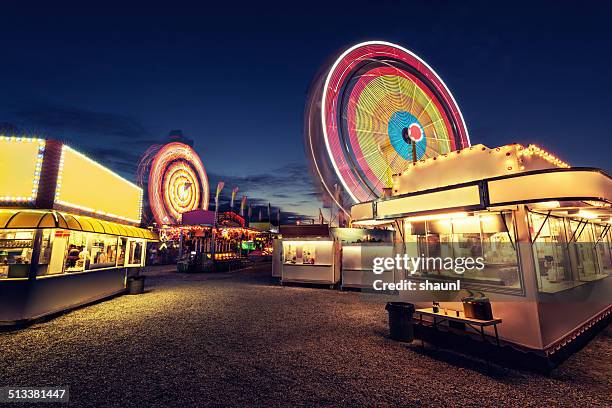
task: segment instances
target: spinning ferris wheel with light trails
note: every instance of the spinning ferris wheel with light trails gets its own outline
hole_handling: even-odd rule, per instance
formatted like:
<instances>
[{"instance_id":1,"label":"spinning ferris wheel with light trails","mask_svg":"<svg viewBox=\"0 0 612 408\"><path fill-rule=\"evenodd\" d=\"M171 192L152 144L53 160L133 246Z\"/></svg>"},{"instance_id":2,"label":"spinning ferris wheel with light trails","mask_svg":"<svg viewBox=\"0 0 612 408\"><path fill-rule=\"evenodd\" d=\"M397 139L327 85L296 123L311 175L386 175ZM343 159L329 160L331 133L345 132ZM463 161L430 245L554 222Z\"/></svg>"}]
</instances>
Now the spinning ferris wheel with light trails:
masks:
<instances>
[{"instance_id":1,"label":"spinning ferris wheel with light trails","mask_svg":"<svg viewBox=\"0 0 612 408\"><path fill-rule=\"evenodd\" d=\"M198 209L207 209L209 204L209 185L207 175L201 159L191 146L180 142L171 142L164 145L154 145L147 150L140 161L137 176L140 185L147 188L148 196L147 206L153 219L145 218L145 222L155 221L158 226L167 225L177 225L181 223L183 213Z\"/></svg>"},{"instance_id":2,"label":"spinning ferris wheel with light trails","mask_svg":"<svg viewBox=\"0 0 612 408\"><path fill-rule=\"evenodd\" d=\"M405 171L413 162L468 147L470 142L464 119L454 98L440 77L418 56L401 46L381 41L359 43L347 49L320 73L312 84L306 106L304 135L306 152L312 171L323 195L324 202L334 205L348 215L352 204L374 199L383 195L383 188L391 187L392 175Z\"/></svg>"}]
</instances>

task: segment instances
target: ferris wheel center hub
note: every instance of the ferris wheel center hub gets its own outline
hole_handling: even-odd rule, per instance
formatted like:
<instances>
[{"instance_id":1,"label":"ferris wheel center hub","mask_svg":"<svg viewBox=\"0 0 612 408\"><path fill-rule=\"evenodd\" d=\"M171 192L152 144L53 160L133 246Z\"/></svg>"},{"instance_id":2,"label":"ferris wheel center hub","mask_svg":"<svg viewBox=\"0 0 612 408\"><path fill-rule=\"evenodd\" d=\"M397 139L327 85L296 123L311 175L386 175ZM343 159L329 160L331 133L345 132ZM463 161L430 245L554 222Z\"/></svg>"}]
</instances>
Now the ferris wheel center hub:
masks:
<instances>
[{"instance_id":1,"label":"ferris wheel center hub","mask_svg":"<svg viewBox=\"0 0 612 408\"><path fill-rule=\"evenodd\" d=\"M423 136L421 128L415 122L409 126L402 129L402 137L405 142L411 144L413 141L417 142L421 140Z\"/></svg>"}]
</instances>

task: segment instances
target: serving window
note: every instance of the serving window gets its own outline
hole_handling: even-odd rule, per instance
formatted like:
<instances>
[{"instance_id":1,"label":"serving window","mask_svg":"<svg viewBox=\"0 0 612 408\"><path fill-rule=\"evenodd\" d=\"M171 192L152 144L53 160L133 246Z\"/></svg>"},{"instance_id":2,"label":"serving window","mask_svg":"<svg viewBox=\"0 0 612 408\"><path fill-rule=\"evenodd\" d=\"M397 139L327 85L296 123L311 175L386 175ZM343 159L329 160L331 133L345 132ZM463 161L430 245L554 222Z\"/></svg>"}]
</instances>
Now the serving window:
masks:
<instances>
[{"instance_id":1,"label":"serving window","mask_svg":"<svg viewBox=\"0 0 612 408\"><path fill-rule=\"evenodd\" d=\"M34 234L34 230L10 230L0 230L0 279L11 278L27 278L29 273L29 267L31 263L32 251Z\"/></svg>"},{"instance_id":2,"label":"serving window","mask_svg":"<svg viewBox=\"0 0 612 408\"><path fill-rule=\"evenodd\" d=\"M89 269L113 267L116 265L117 255L117 236L112 236L100 234L91 234L90 237L88 246L90 259Z\"/></svg>"},{"instance_id":3,"label":"serving window","mask_svg":"<svg viewBox=\"0 0 612 408\"><path fill-rule=\"evenodd\" d=\"M490 212L471 216L463 215L452 218L426 220L406 223L405 240L405 253L410 257L418 257L428 260L414 275L444 279L460 279L466 284L473 284L514 289L522 289L518 261L513 216L512 212ZM474 262L465 260L481 258L485 267L476 268ZM444 266L451 264L453 268Z\"/></svg>"},{"instance_id":4,"label":"serving window","mask_svg":"<svg viewBox=\"0 0 612 408\"><path fill-rule=\"evenodd\" d=\"M127 266L142 266L144 261L143 257L144 241L140 240L128 240L128 255Z\"/></svg>"},{"instance_id":5,"label":"serving window","mask_svg":"<svg viewBox=\"0 0 612 408\"><path fill-rule=\"evenodd\" d=\"M331 266L333 262L333 241L283 241L283 255L285 264Z\"/></svg>"},{"instance_id":6,"label":"serving window","mask_svg":"<svg viewBox=\"0 0 612 408\"><path fill-rule=\"evenodd\" d=\"M39 259L38 276L44 276L83 272L91 270L121 267L125 266L141 266L144 261L144 240L139 239L135 240L106 234L57 229L44 229L43 233L40 257Z\"/></svg>"},{"instance_id":7,"label":"serving window","mask_svg":"<svg viewBox=\"0 0 612 408\"><path fill-rule=\"evenodd\" d=\"M609 227L583 219L578 220L533 212L529 213L530 230L533 240L533 251L539 292L552 293L574 287L586 282L602 279L612 274L612 262Z\"/></svg>"},{"instance_id":8,"label":"serving window","mask_svg":"<svg viewBox=\"0 0 612 408\"><path fill-rule=\"evenodd\" d=\"M58 243L61 247L64 236L67 236L65 242L64 271L67 272L79 272L85 270L89 265L90 260L87 245L87 233L76 231L60 231L60 234L55 235L59 242ZM58 252L61 248L57 248Z\"/></svg>"}]
</instances>

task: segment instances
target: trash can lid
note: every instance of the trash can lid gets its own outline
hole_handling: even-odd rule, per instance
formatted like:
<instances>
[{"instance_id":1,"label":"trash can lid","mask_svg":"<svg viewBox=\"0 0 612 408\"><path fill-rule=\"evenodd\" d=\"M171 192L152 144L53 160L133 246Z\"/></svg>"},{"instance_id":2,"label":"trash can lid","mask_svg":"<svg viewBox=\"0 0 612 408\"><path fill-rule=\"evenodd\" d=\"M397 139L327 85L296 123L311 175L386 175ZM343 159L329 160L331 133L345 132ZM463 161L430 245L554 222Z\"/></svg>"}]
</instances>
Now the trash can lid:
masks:
<instances>
[{"instance_id":1,"label":"trash can lid","mask_svg":"<svg viewBox=\"0 0 612 408\"><path fill-rule=\"evenodd\" d=\"M411 310L415 310L415 305L407 302L387 302L385 309L388 310L392 309Z\"/></svg>"}]
</instances>

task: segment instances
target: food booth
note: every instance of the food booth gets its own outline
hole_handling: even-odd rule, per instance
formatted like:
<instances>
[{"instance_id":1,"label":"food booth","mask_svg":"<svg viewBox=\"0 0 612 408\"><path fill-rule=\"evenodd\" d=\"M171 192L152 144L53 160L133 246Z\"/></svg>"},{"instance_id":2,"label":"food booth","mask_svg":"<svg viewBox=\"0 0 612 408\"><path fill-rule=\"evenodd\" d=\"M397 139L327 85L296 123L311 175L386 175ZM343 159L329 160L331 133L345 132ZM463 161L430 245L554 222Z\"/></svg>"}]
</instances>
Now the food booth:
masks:
<instances>
[{"instance_id":1,"label":"food booth","mask_svg":"<svg viewBox=\"0 0 612 408\"><path fill-rule=\"evenodd\" d=\"M108 297L125 291L128 275L135 274L144 264L146 256L146 242L158 239L151 231L139 228L142 202L142 189L60 142L49 140L0 136L0 324L13 324L28 321Z\"/></svg>"},{"instance_id":2,"label":"food booth","mask_svg":"<svg viewBox=\"0 0 612 408\"><path fill-rule=\"evenodd\" d=\"M340 281L340 243L334 239L327 224L314 224L312 225L284 225L279 228L282 236L282 251L278 254L275 250L275 256L282 256L281 261L282 266L281 277L281 283L291 282L296 283L326 284L333 287Z\"/></svg>"},{"instance_id":3,"label":"food booth","mask_svg":"<svg viewBox=\"0 0 612 408\"><path fill-rule=\"evenodd\" d=\"M479 270L468 270L460 277L454 272L433 266L398 278L444 282L461 280L461 289L483 292L491 301L493 316L504 321L499 327L499 336L509 342L549 356L566 346L601 320L609 318L612 309L612 235L610 231L612 208L612 178L600 169L571 167L538 147L513 144L492 149L479 145L417 162L402 174L394 175L392 196L354 205L351 211L354 223L393 223L398 230L396 252L401 255L451 258L484 257L484 267ZM442 309L461 310L466 291L453 292L399 292L400 297L421 307L431 307L432 300L439 300Z\"/></svg>"},{"instance_id":4,"label":"food booth","mask_svg":"<svg viewBox=\"0 0 612 408\"><path fill-rule=\"evenodd\" d=\"M342 244L341 281L341 288L364 289L372 288L373 281L376 279L385 282L395 282L395 270L388 270L379 275L372 274L373 259L377 257L394 257L394 231L390 229L375 229L371 228L332 228L332 235Z\"/></svg>"},{"instance_id":5,"label":"food booth","mask_svg":"<svg viewBox=\"0 0 612 408\"><path fill-rule=\"evenodd\" d=\"M326 224L307 224L305 225L285 225L280 228L282 239L274 239L274 246L272 268L272 277L281 277L281 282L292 282L335 285L340 283L342 288L356 288L363 289L371 287L373 278L372 269L372 258L382 256L393 256L394 251L393 230L383 228L379 229L351 228L331 228ZM395 271L388 271L375 279L381 279L387 282L395 282Z\"/></svg>"}]
</instances>

